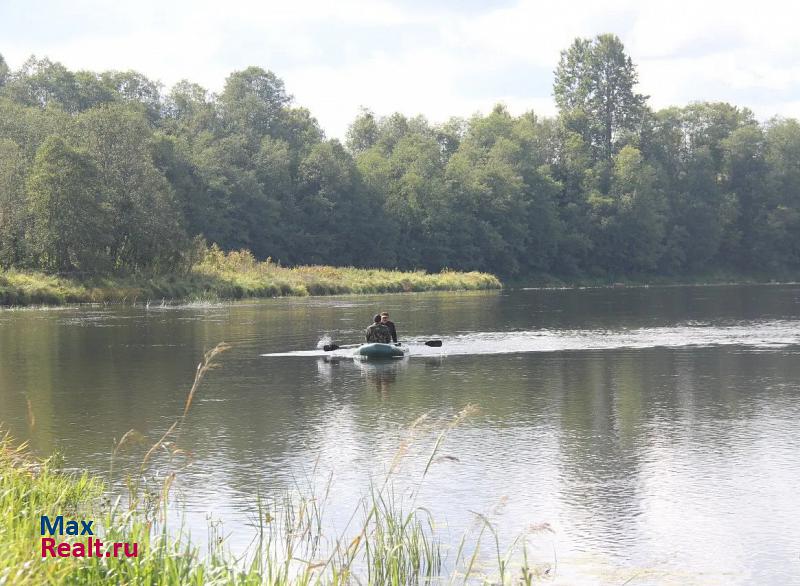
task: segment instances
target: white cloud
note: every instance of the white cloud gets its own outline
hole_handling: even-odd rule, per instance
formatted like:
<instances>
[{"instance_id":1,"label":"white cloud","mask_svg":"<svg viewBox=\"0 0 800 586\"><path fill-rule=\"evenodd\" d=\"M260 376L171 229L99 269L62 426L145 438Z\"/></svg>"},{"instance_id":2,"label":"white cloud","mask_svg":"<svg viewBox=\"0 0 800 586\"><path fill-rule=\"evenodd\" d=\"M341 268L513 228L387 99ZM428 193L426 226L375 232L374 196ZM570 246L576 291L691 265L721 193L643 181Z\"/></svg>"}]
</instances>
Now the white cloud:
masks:
<instances>
[{"instance_id":1,"label":"white cloud","mask_svg":"<svg viewBox=\"0 0 800 586\"><path fill-rule=\"evenodd\" d=\"M136 3L78 0L67 5L53 1L53 11L40 6L31 35L19 30L28 4L18 0L7 0L0 9L0 49L12 67L18 67L29 54L46 55L75 69L136 69L169 85L185 77L218 92L231 71L255 64L275 70L300 105L308 107L330 135L341 137L362 104L384 115L396 110L409 114L422 113L434 121L489 110L496 101L506 102L515 113L532 108L546 115L555 111L549 92L560 52L576 37L608 32L619 34L639 69L642 93L650 94L652 106L682 105L695 100L722 100L752 108L762 119L777 114L800 117L800 43L795 29L800 13L798 5L776 0L720 2L677 0L671 3L641 3L634 0L542 2L522 0L509 5L466 11L418 2L345 0L335 3L322 0L297 0L287 3L234 0L225 3L145 0ZM485 78L493 70L509 77L543 76L528 93L473 86L463 80ZM377 41L367 33L372 30L388 36Z\"/></svg>"}]
</instances>

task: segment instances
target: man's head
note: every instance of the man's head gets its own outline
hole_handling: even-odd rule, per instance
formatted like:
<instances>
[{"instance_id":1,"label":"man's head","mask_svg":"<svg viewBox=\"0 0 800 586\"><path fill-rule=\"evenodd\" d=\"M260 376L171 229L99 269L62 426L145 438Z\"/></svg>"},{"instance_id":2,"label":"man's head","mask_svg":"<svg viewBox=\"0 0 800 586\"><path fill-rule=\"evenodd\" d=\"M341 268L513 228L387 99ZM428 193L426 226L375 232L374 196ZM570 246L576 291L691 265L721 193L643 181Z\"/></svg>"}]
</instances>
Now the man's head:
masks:
<instances>
[{"instance_id":1,"label":"man's head","mask_svg":"<svg viewBox=\"0 0 800 586\"><path fill-rule=\"evenodd\" d=\"M382 318L383 317L379 314L376 314L374 317L374 323L380 323Z\"/></svg>"},{"instance_id":2,"label":"man's head","mask_svg":"<svg viewBox=\"0 0 800 586\"><path fill-rule=\"evenodd\" d=\"M389 316L388 312L382 312L380 315L382 323L383 321L384 323L389 321Z\"/></svg>"}]
</instances>

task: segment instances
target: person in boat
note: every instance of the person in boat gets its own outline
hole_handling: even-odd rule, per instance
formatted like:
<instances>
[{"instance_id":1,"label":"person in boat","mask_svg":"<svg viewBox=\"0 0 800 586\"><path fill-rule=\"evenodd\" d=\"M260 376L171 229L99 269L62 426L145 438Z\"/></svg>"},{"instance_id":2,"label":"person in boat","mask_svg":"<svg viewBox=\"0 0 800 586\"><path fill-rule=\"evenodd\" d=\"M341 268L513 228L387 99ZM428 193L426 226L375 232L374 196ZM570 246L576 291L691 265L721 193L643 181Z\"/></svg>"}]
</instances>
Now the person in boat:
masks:
<instances>
[{"instance_id":1,"label":"person in boat","mask_svg":"<svg viewBox=\"0 0 800 586\"><path fill-rule=\"evenodd\" d=\"M397 343L397 335L396 328L394 322L390 321L388 312L384 311L385 312L381 312L381 323L389 328L390 334L391 334L392 342Z\"/></svg>"},{"instance_id":2,"label":"person in boat","mask_svg":"<svg viewBox=\"0 0 800 586\"><path fill-rule=\"evenodd\" d=\"M381 314L374 315L373 323L366 329L366 341L369 343L384 343L386 344L391 343L391 333L388 327L382 323Z\"/></svg>"}]
</instances>

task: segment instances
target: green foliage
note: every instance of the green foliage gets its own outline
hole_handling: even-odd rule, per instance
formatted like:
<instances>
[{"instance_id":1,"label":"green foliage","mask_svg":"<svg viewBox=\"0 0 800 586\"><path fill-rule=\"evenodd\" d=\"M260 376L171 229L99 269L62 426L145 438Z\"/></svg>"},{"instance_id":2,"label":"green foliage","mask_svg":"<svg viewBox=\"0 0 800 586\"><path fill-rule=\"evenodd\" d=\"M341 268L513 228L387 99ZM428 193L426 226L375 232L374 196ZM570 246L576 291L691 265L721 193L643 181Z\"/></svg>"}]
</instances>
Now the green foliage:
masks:
<instances>
[{"instance_id":1,"label":"green foliage","mask_svg":"<svg viewBox=\"0 0 800 586\"><path fill-rule=\"evenodd\" d=\"M555 73L554 94L561 113L555 119L540 118L530 111L516 117L500 104L489 114L437 124L398 113L381 116L363 108L347 132L346 145L327 139L310 111L293 105L281 79L258 66L231 73L219 97L186 80L167 91L137 71L73 72L57 62L33 57L14 72L0 58L0 267L85 272L95 276L188 274L193 257L191 239L199 236L226 251L247 248L259 259L272 258L286 265L324 264L434 271L444 269L493 271L505 277L604 278L612 282L625 277L771 271L777 274L800 269L800 195L798 122L784 119L759 125L749 110L724 103L699 103L652 112L636 89L637 70L617 36L606 34L576 41L563 51ZM83 209L49 221L43 209L50 201ZM76 168L56 173L55 158ZM36 157L47 142L47 157ZM54 137L64 144L53 151Z\"/></svg>"},{"instance_id":2,"label":"green foliage","mask_svg":"<svg viewBox=\"0 0 800 586\"><path fill-rule=\"evenodd\" d=\"M764 161L766 168L765 188L770 204L765 211L764 226L760 234L759 244L769 256L768 265L772 269L785 265L798 266L800 262L800 185L800 135L800 123L796 120L783 120L777 119L768 123L765 134L765 144Z\"/></svg>"},{"instance_id":3,"label":"green foliage","mask_svg":"<svg viewBox=\"0 0 800 586\"><path fill-rule=\"evenodd\" d=\"M618 145L626 133L635 132L644 113L646 96L634 92L638 78L633 61L624 53L624 47L619 38L610 34L603 34L591 39L576 39L569 49L562 51L560 61L555 73L554 98L568 125L583 135L585 140L597 151L599 158L609 160L617 150Z\"/></svg>"},{"instance_id":4,"label":"green foliage","mask_svg":"<svg viewBox=\"0 0 800 586\"><path fill-rule=\"evenodd\" d=\"M27 181L27 193L31 218L30 235L31 252L38 265L46 270L63 273L77 270L92 273L102 270L103 257L102 246L104 235L105 214L99 199L98 170L86 153L70 148L60 137L49 137L39 149Z\"/></svg>"},{"instance_id":5,"label":"green foliage","mask_svg":"<svg viewBox=\"0 0 800 586\"><path fill-rule=\"evenodd\" d=\"M317 144L301 162L298 169L295 200L296 208L295 212L300 232L295 243L296 258L316 263L354 264L358 258L362 262L369 257L369 249L374 243L369 204L365 199L353 160L338 141L330 141Z\"/></svg>"},{"instance_id":6,"label":"green foliage","mask_svg":"<svg viewBox=\"0 0 800 586\"><path fill-rule=\"evenodd\" d=\"M138 272L144 270L165 271L176 267L185 244L180 219L172 187L153 162L152 134L144 113L124 105L112 105L95 108L84 113L77 119L75 142L84 147L99 171L97 188L102 195L107 217L104 222L107 229L109 255L115 271Z\"/></svg>"},{"instance_id":7,"label":"green foliage","mask_svg":"<svg viewBox=\"0 0 800 586\"><path fill-rule=\"evenodd\" d=\"M220 103L223 118L232 131L252 137L257 143L264 136L276 130L284 114L284 110L291 98L285 92L283 82L273 73L257 67L250 67L245 70L232 73L226 81L224 90L220 97Z\"/></svg>"},{"instance_id":8,"label":"green foliage","mask_svg":"<svg viewBox=\"0 0 800 586\"><path fill-rule=\"evenodd\" d=\"M346 145L351 152L358 155L374 146L378 139L379 131L375 115L372 111L362 108L361 112L351 125L347 133Z\"/></svg>"},{"instance_id":9,"label":"green foliage","mask_svg":"<svg viewBox=\"0 0 800 586\"><path fill-rule=\"evenodd\" d=\"M24 190L26 170L24 156L21 149L12 139L0 139L0 267L6 268L21 264L26 257L25 228L28 222L28 213Z\"/></svg>"},{"instance_id":10,"label":"green foliage","mask_svg":"<svg viewBox=\"0 0 800 586\"><path fill-rule=\"evenodd\" d=\"M622 149L616 158L612 179L611 194L607 197L596 195L591 199L594 228L596 232L594 239L600 252L608 255L602 262L614 274L623 274L629 270L644 272L655 268L660 257L664 230L664 222L661 203L655 188L655 171L644 160L639 150L629 145Z\"/></svg>"},{"instance_id":11,"label":"green foliage","mask_svg":"<svg viewBox=\"0 0 800 586\"><path fill-rule=\"evenodd\" d=\"M68 112L76 112L79 108L79 90L74 73L58 62L54 63L46 58L41 59L31 56L22 66L20 70L11 75L4 88L4 92L16 102L29 106L45 107L49 105L55 105Z\"/></svg>"},{"instance_id":12,"label":"green foliage","mask_svg":"<svg viewBox=\"0 0 800 586\"><path fill-rule=\"evenodd\" d=\"M2 54L0 54L0 88L5 85L8 78L9 72L9 68Z\"/></svg>"}]
</instances>

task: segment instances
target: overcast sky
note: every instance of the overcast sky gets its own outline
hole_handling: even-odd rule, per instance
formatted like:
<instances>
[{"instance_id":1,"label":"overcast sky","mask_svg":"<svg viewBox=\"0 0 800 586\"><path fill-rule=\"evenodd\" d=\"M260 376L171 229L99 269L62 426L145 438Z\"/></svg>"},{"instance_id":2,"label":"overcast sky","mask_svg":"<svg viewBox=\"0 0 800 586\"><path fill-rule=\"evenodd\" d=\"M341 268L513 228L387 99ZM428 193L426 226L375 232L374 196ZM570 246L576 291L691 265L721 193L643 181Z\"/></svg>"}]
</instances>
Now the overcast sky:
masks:
<instances>
[{"instance_id":1,"label":"overcast sky","mask_svg":"<svg viewBox=\"0 0 800 586\"><path fill-rule=\"evenodd\" d=\"M353 0L222 1L164 0L110 1L106 0L0 0L0 52L13 70L32 54L61 62L71 69L135 69L168 87L184 78L219 92L228 73L254 64L276 72L297 104L309 108L330 137L342 137L362 104L381 116L396 111L411 114L422 113L434 122L487 110L503 101L515 114L531 109L543 115L553 115L552 82L560 52L577 36L589 37L606 31L619 35L638 68L641 92L649 95L654 109L701 100L720 100L752 108L761 120L777 115L800 118L800 3L774 0L713 2L674 0L670 2L604 1L450 0L361 1Z\"/></svg>"}]
</instances>

